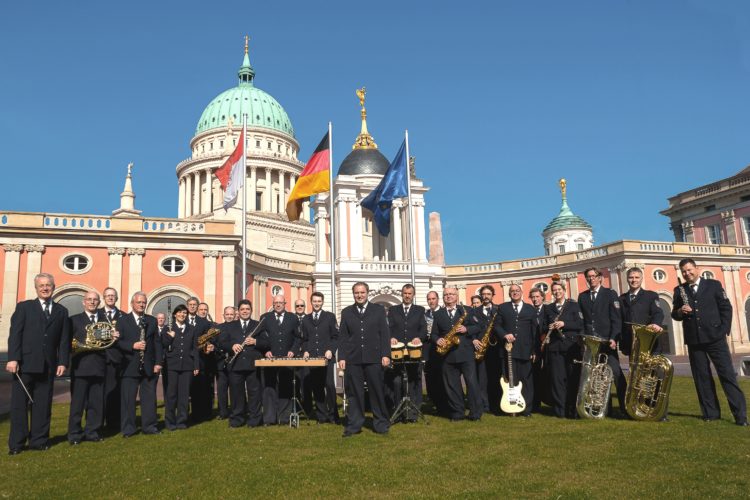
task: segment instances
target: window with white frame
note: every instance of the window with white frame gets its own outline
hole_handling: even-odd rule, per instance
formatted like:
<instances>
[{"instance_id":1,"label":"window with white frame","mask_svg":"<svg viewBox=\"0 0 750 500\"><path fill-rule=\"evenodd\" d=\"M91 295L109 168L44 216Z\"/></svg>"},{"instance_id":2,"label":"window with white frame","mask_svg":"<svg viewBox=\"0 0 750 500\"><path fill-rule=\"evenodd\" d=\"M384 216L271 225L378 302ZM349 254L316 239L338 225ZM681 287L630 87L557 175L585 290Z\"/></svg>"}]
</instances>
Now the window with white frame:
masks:
<instances>
[{"instance_id":1,"label":"window with white frame","mask_svg":"<svg viewBox=\"0 0 750 500\"><path fill-rule=\"evenodd\" d=\"M667 277L666 272L662 269L655 269L652 274L653 278L656 282L662 283L665 282Z\"/></svg>"},{"instance_id":2,"label":"window with white frame","mask_svg":"<svg viewBox=\"0 0 750 500\"><path fill-rule=\"evenodd\" d=\"M715 224L713 225L707 225L706 228L707 243L712 244L721 244L722 242L721 229L719 224Z\"/></svg>"},{"instance_id":3,"label":"window with white frame","mask_svg":"<svg viewBox=\"0 0 750 500\"><path fill-rule=\"evenodd\" d=\"M713 272L706 270L701 275L702 278L705 279L714 279L714 275Z\"/></svg>"},{"instance_id":4,"label":"window with white frame","mask_svg":"<svg viewBox=\"0 0 750 500\"><path fill-rule=\"evenodd\" d=\"M90 262L89 258L83 255L77 254L72 254L63 258L62 264L64 269L69 272L78 273L82 272L88 269Z\"/></svg>"},{"instance_id":5,"label":"window with white frame","mask_svg":"<svg viewBox=\"0 0 750 500\"><path fill-rule=\"evenodd\" d=\"M743 217L742 220L742 226L744 237L744 243L746 246L750 246L750 217Z\"/></svg>"}]
</instances>

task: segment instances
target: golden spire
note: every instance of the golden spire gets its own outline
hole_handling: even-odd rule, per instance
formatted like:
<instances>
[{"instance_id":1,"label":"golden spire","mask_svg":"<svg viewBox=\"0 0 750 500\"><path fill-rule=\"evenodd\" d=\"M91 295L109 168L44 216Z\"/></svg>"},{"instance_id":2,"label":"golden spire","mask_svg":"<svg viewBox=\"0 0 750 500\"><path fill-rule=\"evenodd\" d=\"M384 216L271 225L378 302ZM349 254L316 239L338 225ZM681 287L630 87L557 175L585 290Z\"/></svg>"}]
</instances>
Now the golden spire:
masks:
<instances>
[{"instance_id":1,"label":"golden spire","mask_svg":"<svg viewBox=\"0 0 750 500\"><path fill-rule=\"evenodd\" d=\"M356 90L356 94L359 99L361 107L361 117L362 121L360 134L357 137L353 146L353 149L377 149L377 145L367 129L365 104L366 88L364 87Z\"/></svg>"},{"instance_id":2,"label":"golden spire","mask_svg":"<svg viewBox=\"0 0 750 500\"><path fill-rule=\"evenodd\" d=\"M563 200L567 199L566 198L566 187L567 183L565 178L561 178L559 181L559 186L561 190Z\"/></svg>"},{"instance_id":3,"label":"golden spire","mask_svg":"<svg viewBox=\"0 0 750 500\"><path fill-rule=\"evenodd\" d=\"M249 36L247 35L245 35L245 37L244 54L247 55L248 53Z\"/></svg>"}]
</instances>

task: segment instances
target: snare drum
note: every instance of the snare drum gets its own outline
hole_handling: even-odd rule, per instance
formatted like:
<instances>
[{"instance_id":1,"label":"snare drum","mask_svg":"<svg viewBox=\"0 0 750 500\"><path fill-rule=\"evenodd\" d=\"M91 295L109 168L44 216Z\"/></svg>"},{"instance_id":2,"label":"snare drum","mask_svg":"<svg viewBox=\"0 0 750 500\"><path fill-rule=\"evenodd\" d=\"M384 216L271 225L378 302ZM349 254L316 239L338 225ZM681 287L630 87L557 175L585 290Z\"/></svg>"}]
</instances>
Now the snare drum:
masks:
<instances>
[{"instance_id":1,"label":"snare drum","mask_svg":"<svg viewBox=\"0 0 750 500\"><path fill-rule=\"evenodd\" d=\"M422 344L418 344L409 343L407 345L408 355L411 360L417 360L421 359L422 355Z\"/></svg>"},{"instance_id":2,"label":"snare drum","mask_svg":"<svg viewBox=\"0 0 750 500\"><path fill-rule=\"evenodd\" d=\"M399 360L403 359L406 351L404 344L400 342L391 345L391 358L394 360Z\"/></svg>"}]
</instances>

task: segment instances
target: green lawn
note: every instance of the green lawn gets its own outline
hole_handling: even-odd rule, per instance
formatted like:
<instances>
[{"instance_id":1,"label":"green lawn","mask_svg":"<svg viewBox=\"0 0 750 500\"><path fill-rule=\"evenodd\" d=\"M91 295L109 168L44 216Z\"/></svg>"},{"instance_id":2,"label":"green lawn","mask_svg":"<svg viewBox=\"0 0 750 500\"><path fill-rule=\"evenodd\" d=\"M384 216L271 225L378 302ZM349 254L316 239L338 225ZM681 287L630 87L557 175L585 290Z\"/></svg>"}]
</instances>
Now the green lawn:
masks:
<instances>
[{"instance_id":1,"label":"green lawn","mask_svg":"<svg viewBox=\"0 0 750 500\"><path fill-rule=\"evenodd\" d=\"M0 457L0 497L47 498L205 498L276 497L434 497L648 498L711 497L729 498L750 497L750 429L734 425L722 394L724 421L707 423L702 422L691 378L675 378L672 392L669 423L642 423L626 420L570 421L537 414L531 419L484 416L481 422L450 422L431 416L428 424L397 425L384 437L366 430L360 435L342 440L340 427L303 422L298 430L285 427L229 429L225 421L212 421L181 431L154 436L137 435L127 441L116 435L102 442L70 447L63 437L67 426L67 404L53 407L52 435L55 445L47 452L25 452L16 457ZM9 421L0 422L0 439L7 443ZM750 381L742 380L743 391L750 395Z\"/></svg>"}]
</instances>

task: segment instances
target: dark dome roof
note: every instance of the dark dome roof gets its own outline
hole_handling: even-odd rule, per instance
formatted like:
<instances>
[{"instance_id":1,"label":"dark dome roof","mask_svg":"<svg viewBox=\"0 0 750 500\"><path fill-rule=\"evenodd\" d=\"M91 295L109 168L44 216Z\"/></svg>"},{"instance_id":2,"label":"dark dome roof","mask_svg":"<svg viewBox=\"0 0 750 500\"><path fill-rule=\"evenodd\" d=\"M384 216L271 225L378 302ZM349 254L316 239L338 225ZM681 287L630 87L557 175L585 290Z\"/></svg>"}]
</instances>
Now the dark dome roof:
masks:
<instances>
[{"instance_id":1,"label":"dark dome roof","mask_svg":"<svg viewBox=\"0 0 750 500\"><path fill-rule=\"evenodd\" d=\"M338 175L360 175L367 174L384 175L389 167L389 162L383 154L378 149L354 149L343 161L340 166L338 171Z\"/></svg>"}]
</instances>

